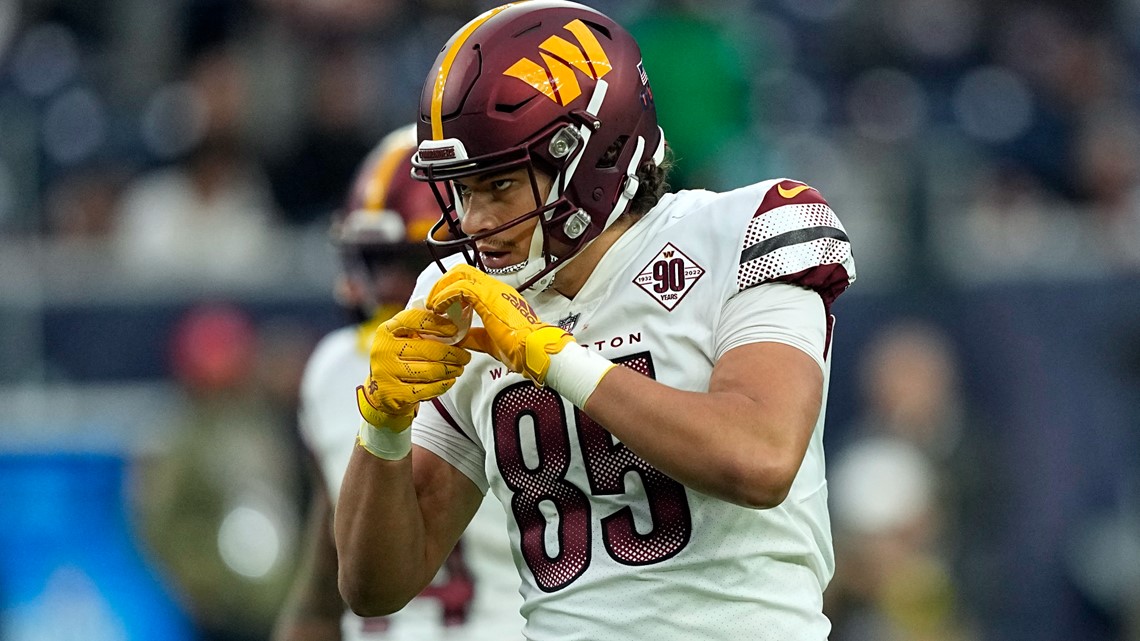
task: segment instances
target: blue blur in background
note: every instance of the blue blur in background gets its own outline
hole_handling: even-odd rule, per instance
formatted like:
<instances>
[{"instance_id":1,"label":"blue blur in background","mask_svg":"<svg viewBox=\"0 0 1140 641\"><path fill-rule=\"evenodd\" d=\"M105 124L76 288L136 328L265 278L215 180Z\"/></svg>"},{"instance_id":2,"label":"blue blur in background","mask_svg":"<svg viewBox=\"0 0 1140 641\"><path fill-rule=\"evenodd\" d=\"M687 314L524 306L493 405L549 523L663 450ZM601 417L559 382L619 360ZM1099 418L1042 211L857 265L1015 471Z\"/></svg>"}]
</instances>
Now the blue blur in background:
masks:
<instances>
[{"instance_id":1,"label":"blue blur in background","mask_svg":"<svg viewBox=\"0 0 1140 641\"><path fill-rule=\"evenodd\" d=\"M0 550L0 638L11 641L66 640L105 641L156 640L180 641L192 639L191 627L136 546L123 501L124 459L109 453L32 452L0 454Z\"/></svg>"}]
</instances>

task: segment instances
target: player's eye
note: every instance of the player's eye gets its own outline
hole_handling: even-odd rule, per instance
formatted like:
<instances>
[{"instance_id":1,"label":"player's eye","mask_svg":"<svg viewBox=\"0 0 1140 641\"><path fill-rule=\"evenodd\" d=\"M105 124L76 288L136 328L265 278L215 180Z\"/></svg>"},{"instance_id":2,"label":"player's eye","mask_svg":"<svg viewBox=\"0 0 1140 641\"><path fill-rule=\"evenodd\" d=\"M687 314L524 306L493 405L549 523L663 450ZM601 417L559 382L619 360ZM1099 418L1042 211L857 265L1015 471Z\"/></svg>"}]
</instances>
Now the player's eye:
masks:
<instances>
[{"instance_id":1,"label":"player's eye","mask_svg":"<svg viewBox=\"0 0 1140 641\"><path fill-rule=\"evenodd\" d=\"M462 200L466 200L470 195L471 191L470 187L461 183L455 182L457 183L453 183L453 187L458 197Z\"/></svg>"},{"instance_id":2,"label":"player's eye","mask_svg":"<svg viewBox=\"0 0 1140 641\"><path fill-rule=\"evenodd\" d=\"M505 178L503 179L498 179L491 182L491 187L493 191L501 192L510 189L515 183L514 179Z\"/></svg>"}]
</instances>

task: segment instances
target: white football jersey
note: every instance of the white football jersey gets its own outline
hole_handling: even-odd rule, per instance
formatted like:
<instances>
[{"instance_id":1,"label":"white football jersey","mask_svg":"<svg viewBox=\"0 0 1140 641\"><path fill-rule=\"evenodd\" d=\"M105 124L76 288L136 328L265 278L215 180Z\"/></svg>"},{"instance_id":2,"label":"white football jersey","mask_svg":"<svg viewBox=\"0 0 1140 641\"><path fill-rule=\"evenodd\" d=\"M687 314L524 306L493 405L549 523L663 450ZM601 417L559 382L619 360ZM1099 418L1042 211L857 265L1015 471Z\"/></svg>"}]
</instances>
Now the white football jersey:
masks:
<instances>
[{"instance_id":1,"label":"white football jersey","mask_svg":"<svg viewBox=\"0 0 1140 641\"><path fill-rule=\"evenodd\" d=\"M387 617L363 619L347 611L342 621L342 638L348 641L431 641L442 640L501 641L522 638L523 620L519 612L522 601L519 591L519 581L504 532L505 514L497 499L486 497L457 547L431 586L399 612ZM359 327L345 327L330 333L316 347L308 363L302 380L300 422L303 439L317 459L332 501L335 506L361 421L356 405L356 387L367 378L369 367L367 349L370 336L362 337Z\"/></svg>"},{"instance_id":2,"label":"white football jersey","mask_svg":"<svg viewBox=\"0 0 1140 641\"><path fill-rule=\"evenodd\" d=\"M484 354L476 354L450 392L423 407L413 426L413 442L432 450L509 506L508 533L523 584L527 639L780 640L825 640L831 625L822 612L822 594L834 567L824 470L823 407L803 462L785 502L769 510L748 509L691 490L653 468L553 390L537 387ZM795 181L773 180L723 194L692 190L667 196L612 245L574 300L550 291L525 295L542 319L571 331L579 344L677 389L705 392L716 360L733 347L756 341L780 341L804 350L820 364L827 383L831 325L830 304L856 277L848 239L838 219L816 190ZM430 269L422 275L414 298L426 296L439 273Z\"/></svg>"}]
</instances>

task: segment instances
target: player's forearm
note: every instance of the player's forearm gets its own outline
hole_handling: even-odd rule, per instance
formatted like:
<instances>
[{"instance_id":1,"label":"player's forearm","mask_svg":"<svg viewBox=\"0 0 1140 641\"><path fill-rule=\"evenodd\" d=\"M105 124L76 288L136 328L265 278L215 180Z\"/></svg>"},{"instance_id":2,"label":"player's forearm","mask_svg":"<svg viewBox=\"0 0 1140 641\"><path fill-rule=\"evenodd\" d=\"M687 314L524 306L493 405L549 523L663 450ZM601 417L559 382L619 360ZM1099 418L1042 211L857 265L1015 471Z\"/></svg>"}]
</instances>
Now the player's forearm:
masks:
<instances>
[{"instance_id":1,"label":"player's forearm","mask_svg":"<svg viewBox=\"0 0 1140 641\"><path fill-rule=\"evenodd\" d=\"M721 392L699 393L674 389L619 366L605 376L586 404L585 412L634 452L666 474L691 488L736 504L757 508L775 507L786 497L806 451L805 429L808 436L817 416L796 415L786 407L766 406L741 394Z\"/></svg>"},{"instance_id":2,"label":"player's forearm","mask_svg":"<svg viewBox=\"0 0 1140 641\"><path fill-rule=\"evenodd\" d=\"M338 584L341 595L352 610L362 616L382 616L399 610L429 583L437 568L427 568L424 524L412 479L410 456L396 461L381 460L358 446L354 451L345 475L335 513L335 536L339 569Z\"/></svg>"}]
</instances>

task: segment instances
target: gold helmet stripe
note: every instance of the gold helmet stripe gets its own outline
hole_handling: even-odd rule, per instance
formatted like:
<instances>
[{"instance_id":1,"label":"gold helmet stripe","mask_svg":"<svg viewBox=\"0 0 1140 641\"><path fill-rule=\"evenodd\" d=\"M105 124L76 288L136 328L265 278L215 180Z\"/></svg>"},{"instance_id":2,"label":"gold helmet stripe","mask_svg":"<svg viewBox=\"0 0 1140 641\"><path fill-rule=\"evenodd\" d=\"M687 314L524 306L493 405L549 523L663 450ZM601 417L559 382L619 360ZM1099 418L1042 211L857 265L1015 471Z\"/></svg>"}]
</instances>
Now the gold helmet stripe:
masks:
<instances>
[{"instance_id":1,"label":"gold helmet stripe","mask_svg":"<svg viewBox=\"0 0 1140 641\"><path fill-rule=\"evenodd\" d=\"M385 209L388 189L392 178L403 160L409 154L411 147L401 144L384 150L382 155L372 172L365 187L365 192L363 202L363 208L370 211L380 211Z\"/></svg>"},{"instance_id":2,"label":"gold helmet stripe","mask_svg":"<svg viewBox=\"0 0 1140 641\"><path fill-rule=\"evenodd\" d=\"M442 109L443 95L448 76L455 59L463 46L476 29L502 11L519 3L515 2L503 5L485 12L468 23L457 35L444 57L434 84L430 114L433 140L443 140Z\"/></svg>"}]
</instances>

